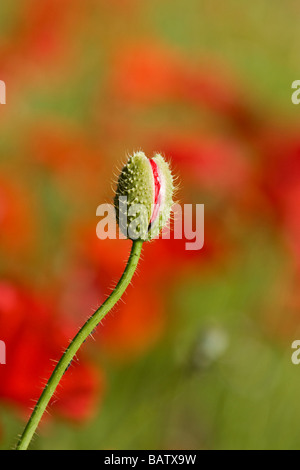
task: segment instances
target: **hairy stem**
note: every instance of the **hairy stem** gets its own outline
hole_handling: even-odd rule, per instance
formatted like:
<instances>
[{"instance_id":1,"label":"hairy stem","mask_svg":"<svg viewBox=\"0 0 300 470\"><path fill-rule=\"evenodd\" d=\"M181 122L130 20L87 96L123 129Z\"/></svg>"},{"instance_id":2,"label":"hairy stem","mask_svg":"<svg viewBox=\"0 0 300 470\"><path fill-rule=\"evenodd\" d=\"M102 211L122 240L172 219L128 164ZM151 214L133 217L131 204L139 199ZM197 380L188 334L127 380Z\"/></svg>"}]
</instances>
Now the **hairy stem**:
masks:
<instances>
[{"instance_id":1,"label":"hairy stem","mask_svg":"<svg viewBox=\"0 0 300 470\"><path fill-rule=\"evenodd\" d=\"M132 249L126 267L122 276L114 290L104 303L95 312L88 320L74 338L64 353L57 365L43 391L37 403L17 445L17 450L27 450L34 434L47 407L58 385L69 365L83 343L89 336L105 316L119 300L130 283L136 269L141 253L143 243L141 240L133 241Z\"/></svg>"}]
</instances>

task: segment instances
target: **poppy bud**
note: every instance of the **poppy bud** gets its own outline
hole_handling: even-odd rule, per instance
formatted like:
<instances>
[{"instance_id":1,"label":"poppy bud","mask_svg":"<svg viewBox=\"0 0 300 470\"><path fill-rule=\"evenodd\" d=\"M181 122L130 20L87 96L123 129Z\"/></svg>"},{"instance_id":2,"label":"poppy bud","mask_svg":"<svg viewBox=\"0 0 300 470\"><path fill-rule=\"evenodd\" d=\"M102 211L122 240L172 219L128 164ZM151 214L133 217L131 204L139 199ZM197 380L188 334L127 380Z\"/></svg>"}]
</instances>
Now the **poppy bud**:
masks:
<instances>
[{"instance_id":1,"label":"poppy bud","mask_svg":"<svg viewBox=\"0 0 300 470\"><path fill-rule=\"evenodd\" d=\"M169 220L173 201L174 184L172 174L168 164L160 154L156 154L153 158L149 159L143 152L137 152L130 157L127 163L122 170L118 180L116 195L114 200L117 218L117 220L123 234L128 238L134 240L139 239L148 241L156 237Z\"/></svg>"}]
</instances>

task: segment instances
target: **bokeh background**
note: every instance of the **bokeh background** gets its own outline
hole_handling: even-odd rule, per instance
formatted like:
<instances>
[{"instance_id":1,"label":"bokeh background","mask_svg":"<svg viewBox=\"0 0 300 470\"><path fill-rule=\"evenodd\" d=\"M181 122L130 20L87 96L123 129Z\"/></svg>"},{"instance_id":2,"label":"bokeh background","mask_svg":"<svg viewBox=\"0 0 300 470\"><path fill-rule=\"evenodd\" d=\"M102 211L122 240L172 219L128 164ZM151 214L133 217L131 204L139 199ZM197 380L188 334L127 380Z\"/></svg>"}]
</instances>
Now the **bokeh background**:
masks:
<instances>
[{"instance_id":1,"label":"bokeh background","mask_svg":"<svg viewBox=\"0 0 300 470\"><path fill-rule=\"evenodd\" d=\"M131 244L123 240L99 241L96 236L96 206L113 198L112 175L128 153L141 149L150 155L155 151L163 152L171 162L180 180L178 198L181 203L205 203L205 247L197 252L184 251L185 241L157 241L147 244L138 273L123 300L85 346L64 377L32 447L36 449L300 449L300 369L291 363L291 343L300 337L300 108L291 104L291 83L299 78L300 8L297 0L226 0L2 0L0 4L0 79L7 83L7 104L0 107L0 339L7 343L7 365L0 365L0 448L12 448L42 387L71 337L110 291L122 272Z\"/></svg>"}]
</instances>

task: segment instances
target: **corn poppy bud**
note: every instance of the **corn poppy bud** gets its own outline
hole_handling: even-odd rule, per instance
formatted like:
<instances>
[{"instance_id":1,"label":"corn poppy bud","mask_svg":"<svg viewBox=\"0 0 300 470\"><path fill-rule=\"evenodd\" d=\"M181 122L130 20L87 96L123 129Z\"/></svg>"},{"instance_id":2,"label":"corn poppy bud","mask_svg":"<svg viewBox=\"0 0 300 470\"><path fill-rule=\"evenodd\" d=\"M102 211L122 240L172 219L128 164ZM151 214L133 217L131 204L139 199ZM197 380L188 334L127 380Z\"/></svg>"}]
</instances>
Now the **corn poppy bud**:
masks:
<instances>
[{"instance_id":1,"label":"corn poppy bud","mask_svg":"<svg viewBox=\"0 0 300 470\"><path fill-rule=\"evenodd\" d=\"M117 220L123 234L128 238L134 240L139 239L148 241L156 237L169 220L173 201L174 186L173 177L169 165L160 154L155 154L153 158L149 158L142 152L137 152L132 155L122 170L118 180L116 195L114 200L117 218Z\"/></svg>"}]
</instances>

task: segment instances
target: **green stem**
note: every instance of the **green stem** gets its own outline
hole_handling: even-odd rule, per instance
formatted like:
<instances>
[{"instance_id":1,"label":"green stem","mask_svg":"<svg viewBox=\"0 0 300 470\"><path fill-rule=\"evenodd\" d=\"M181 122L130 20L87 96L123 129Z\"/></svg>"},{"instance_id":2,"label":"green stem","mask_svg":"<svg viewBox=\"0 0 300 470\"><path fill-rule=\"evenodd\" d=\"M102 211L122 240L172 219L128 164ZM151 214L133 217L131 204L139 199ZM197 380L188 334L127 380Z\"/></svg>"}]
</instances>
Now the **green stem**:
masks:
<instances>
[{"instance_id":1,"label":"green stem","mask_svg":"<svg viewBox=\"0 0 300 470\"><path fill-rule=\"evenodd\" d=\"M28 447L43 415L60 381L71 362L81 346L105 316L120 299L130 283L136 269L142 249L143 241L139 240L133 242L131 253L123 274L113 292L101 306L88 320L74 338L64 353L57 365L43 391L38 401L26 426L17 446L17 450L26 450Z\"/></svg>"}]
</instances>

